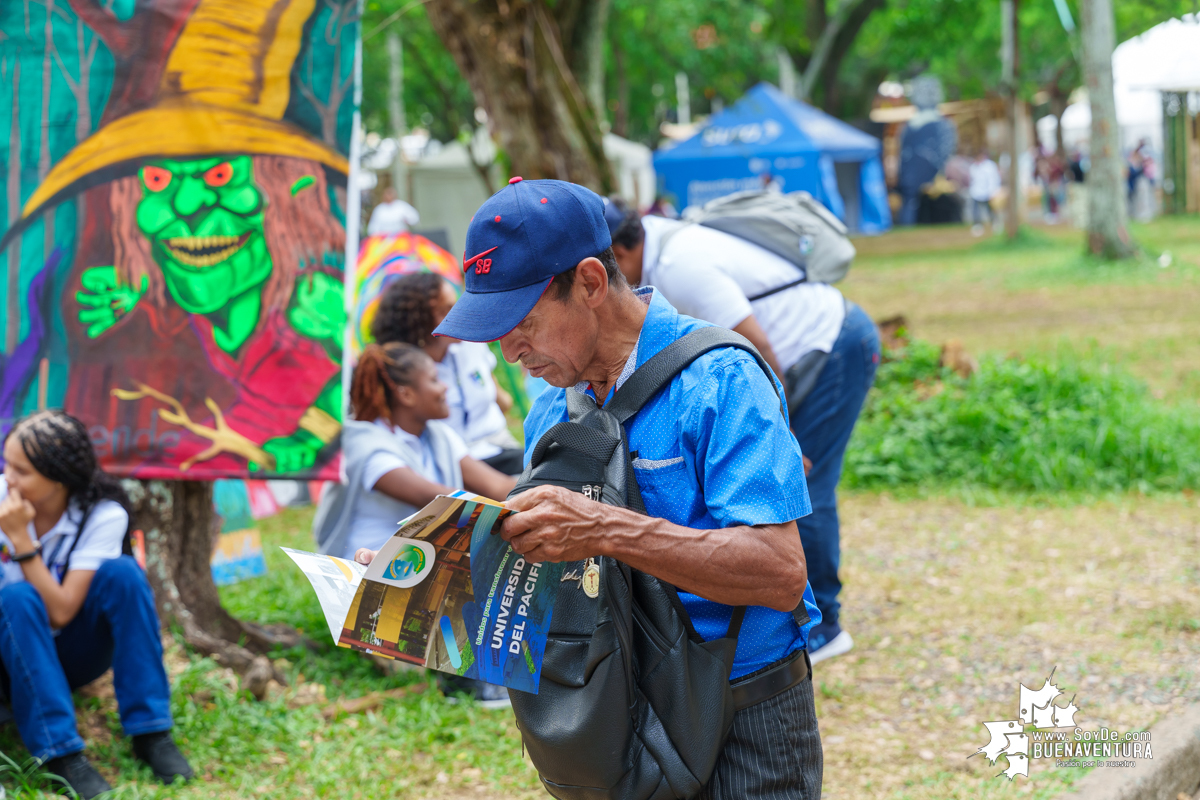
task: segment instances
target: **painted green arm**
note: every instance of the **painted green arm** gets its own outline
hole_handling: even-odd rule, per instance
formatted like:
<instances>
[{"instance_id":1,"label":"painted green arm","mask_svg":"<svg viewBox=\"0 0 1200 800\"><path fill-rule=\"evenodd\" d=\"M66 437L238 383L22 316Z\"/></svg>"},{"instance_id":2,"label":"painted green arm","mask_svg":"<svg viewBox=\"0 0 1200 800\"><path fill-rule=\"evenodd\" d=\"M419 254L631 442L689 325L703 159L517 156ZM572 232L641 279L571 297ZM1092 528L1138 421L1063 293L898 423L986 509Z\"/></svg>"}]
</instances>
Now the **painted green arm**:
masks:
<instances>
[{"instance_id":1,"label":"painted green arm","mask_svg":"<svg viewBox=\"0 0 1200 800\"><path fill-rule=\"evenodd\" d=\"M275 467L272 472L280 474L302 472L312 468L319 452L340 430L341 406L341 379L340 375L329 380L314 404L301 420L301 426L292 435L270 439L262 445L262 449L275 458ZM251 472L265 471L262 465L251 461L249 468Z\"/></svg>"},{"instance_id":2,"label":"painted green arm","mask_svg":"<svg viewBox=\"0 0 1200 800\"><path fill-rule=\"evenodd\" d=\"M118 279L115 266L98 266L84 270L81 276L81 291L76 293L76 299L84 308L78 314L79 321L87 327L86 333L89 338L97 338L113 326L133 309L147 290L148 282L147 276L142 277L140 288L122 284Z\"/></svg>"},{"instance_id":3,"label":"painted green arm","mask_svg":"<svg viewBox=\"0 0 1200 800\"><path fill-rule=\"evenodd\" d=\"M338 279L322 272L315 272L301 278L296 287L288 314L288 321L295 330L305 336L324 343L329 343L340 353L346 318L343 283Z\"/></svg>"}]
</instances>

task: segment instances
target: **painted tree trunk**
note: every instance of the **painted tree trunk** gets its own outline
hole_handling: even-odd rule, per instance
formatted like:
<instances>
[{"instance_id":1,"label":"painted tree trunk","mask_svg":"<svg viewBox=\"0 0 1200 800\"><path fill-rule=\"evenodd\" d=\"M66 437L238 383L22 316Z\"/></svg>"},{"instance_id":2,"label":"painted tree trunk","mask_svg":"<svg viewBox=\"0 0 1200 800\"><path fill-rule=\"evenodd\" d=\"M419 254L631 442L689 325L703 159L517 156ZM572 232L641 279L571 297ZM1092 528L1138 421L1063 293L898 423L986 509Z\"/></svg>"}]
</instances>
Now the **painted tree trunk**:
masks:
<instances>
[{"instance_id":1,"label":"painted tree trunk","mask_svg":"<svg viewBox=\"0 0 1200 800\"><path fill-rule=\"evenodd\" d=\"M153 588L162 625L180 629L187 643L201 653L241 674L244 688L261 699L271 678L283 683L287 680L271 664L265 655L275 645L290 647L302 642L300 634L286 626L264 627L236 619L222 607L212 576L210 562L218 529L213 507L213 491L211 482L187 481L146 481L126 480L124 484L134 507L134 527L142 531L145 537L147 574Z\"/></svg>"},{"instance_id":2,"label":"painted tree trunk","mask_svg":"<svg viewBox=\"0 0 1200 800\"><path fill-rule=\"evenodd\" d=\"M1113 90L1112 55L1115 45L1115 25L1111 0L1084 0L1081 4L1081 26L1084 60L1083 69L1091 110L1090 167L1086 177L1088 204L1088 219L1085 244L1090 253L1109 259L1128 257L1135 251L1128 229L1123 157L1121 153Z\"/></svg>"},{"instance_id":3,"label":"painted tree trunk","mask_svg":"<svg viewBox=\"0 0 1200 800\"><path fill-rule=\"evenodd\" d=\"M615 188L611 168L604 154L595 111L578 84L564 54L558 25L540 0L441 0L426 7L430 22L466 77L478 105L487 112L489 128L515 176L569 180L606 194Z\"/></svg>"}]
</instances>

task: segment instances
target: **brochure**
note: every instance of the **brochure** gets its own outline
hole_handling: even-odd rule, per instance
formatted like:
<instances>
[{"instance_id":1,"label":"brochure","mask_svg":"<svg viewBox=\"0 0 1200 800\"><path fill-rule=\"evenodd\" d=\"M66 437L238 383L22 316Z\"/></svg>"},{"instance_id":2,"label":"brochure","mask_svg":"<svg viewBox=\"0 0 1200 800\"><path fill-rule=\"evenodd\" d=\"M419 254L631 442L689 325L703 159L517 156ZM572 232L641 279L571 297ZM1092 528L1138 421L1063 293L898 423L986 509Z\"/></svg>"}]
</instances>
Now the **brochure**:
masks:
<instances>
[{"instance_id":1,"label":"brochure","mask_svg":"<svg viewBox=\"0 0 1200 800\"><path fill-rule=\"evenodd\" d=\"M501 504L463 491L440 497L404 521L367 567L344 559L283 548L311 581L337 645L536 694L547 635L563 565L526 562L498 533L502 520L513 512Z\"/></svg>"}]
</instances>

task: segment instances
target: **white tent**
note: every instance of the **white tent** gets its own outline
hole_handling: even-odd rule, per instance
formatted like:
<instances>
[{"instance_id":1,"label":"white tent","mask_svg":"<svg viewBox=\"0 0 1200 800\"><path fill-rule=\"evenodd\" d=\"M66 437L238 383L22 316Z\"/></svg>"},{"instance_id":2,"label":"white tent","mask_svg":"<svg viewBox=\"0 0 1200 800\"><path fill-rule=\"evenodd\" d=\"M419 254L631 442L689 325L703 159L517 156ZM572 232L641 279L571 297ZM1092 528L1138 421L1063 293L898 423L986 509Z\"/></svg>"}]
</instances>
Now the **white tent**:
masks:
<instances>
[{"instance_id":1,"label":"white tent","mask_svg":"<svg viewBox=\"0 0 1200 800\"><path fill-rule=\"evenodd\" d=\"M1122 43L1115 49L1112 60L1117 118L1120 128L1122 149L1130 150L1143 138L1148 139L1154 151L1161 151L1163 131L1161 91L1200 92L1200 19L1195 15L1185 15L1180 19L1172 19ZM1088 139L1091 118L1090 107L1085 99L1069 106L1063 116L1064 140L1068 147ZM1048 129L1053 136L1052 122Z\"/></svg>"}]
</instances>

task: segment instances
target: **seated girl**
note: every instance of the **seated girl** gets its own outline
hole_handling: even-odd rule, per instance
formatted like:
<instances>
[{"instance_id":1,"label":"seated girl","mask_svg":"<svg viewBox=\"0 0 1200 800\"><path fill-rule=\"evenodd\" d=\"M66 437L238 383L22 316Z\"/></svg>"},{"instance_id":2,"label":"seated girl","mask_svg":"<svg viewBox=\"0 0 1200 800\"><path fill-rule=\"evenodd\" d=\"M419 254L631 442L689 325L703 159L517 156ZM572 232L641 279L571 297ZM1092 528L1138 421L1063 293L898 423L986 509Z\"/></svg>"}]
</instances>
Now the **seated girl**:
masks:
<instances>
[{"instance_id":1,"label":"seated girl","mask_svg":"<svg viewBox=\"0 0 1200 800\"><path fill-rule=\"evenodd\" d=\"M4 471L0 483L0 696L9 698L21 739L47 771L62 778L84 800L112 789L83 755L84 742L76 729L72 690L94 681L112 666L114 688L123 729L132 739L132 750L164 783L190 779L194 773L171 738L170 687L163 663L159 624L152 592L143 571L126 551L130 516L128 500L118 481L100 470L84 424L61 411L44 411L17 421L3 442Z\"/></svg>"},{"instance_id":2,"label":"seated girl","mask_svg":"<svg viewBox=\"0 0 1200 800\"><path fill-rule=\"evenodd\" d=\"M458 299L454 287L442 277L431 273L414 273L400 278L388 286L381 298L371 329L373 338L380 344L397 341L417 346L435 361L440 379L448 388L449 423L467 443L470 455L507 474L519 475L523 467L523 450L508 429L504 411L512 405L511 397L497 387L492 374L498 362L487 344L468 342L433 335L433 331Z\"/></svg>"},{"instance_id":3,"label":"seated girl","mask_svg":"<svg viewBox=\"0 0 1200 800\"><path fill-rule=\"evenodd\" d=\"M439 381L433 360L422 350L407 343L368 344L353 374L351 389L352 420L346 421L342 435L344 467L348 480L346 487L324 492L313 526L321 552L351 558L359 548L377 549L397 531L398 522L441 495L461 489L502 501L515 486L515 478L503 474L471 456L464 441L444 419L449 415L445 386Z\"/></svg>"}]
</instances>

